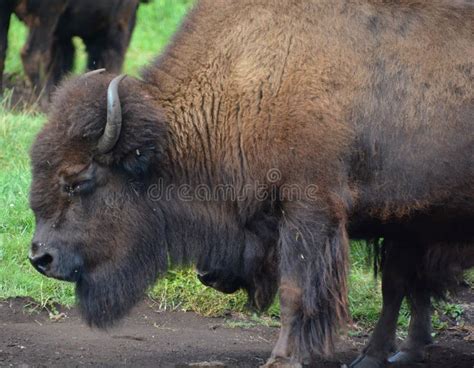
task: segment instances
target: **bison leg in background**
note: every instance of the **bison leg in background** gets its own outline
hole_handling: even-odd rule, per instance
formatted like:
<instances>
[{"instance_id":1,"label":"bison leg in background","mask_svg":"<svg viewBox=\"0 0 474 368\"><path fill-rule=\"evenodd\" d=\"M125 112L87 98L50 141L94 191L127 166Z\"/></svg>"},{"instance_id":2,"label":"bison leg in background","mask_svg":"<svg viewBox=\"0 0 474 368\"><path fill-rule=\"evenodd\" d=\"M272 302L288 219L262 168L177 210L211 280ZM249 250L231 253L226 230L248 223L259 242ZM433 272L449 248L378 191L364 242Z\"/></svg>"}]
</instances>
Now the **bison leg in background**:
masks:
<instances>
[{"instance_id":1,"label":"bison leg in background","mask_svg":"<svg viewBox=\"0 0 474 368\"><path fill-rule=\"evenodd\" d=\"M3 89L3 75L5 63L6 54L8 46L8 32L12 10L10 5L8 1L0 3L0 94Z\"/></svg>"},{"instance_id":2,"label":"bison leg in background","mask_svg":"<svg viewBox=\"0 0 474 368\"><path fill-rule=\"evenodd\" d=\"M103 68L112 73L119 73L122 68L125 56L136 22L136 14L138 3L131 1L128 5L120 8L120 12L117 15L116 24L107 31L107 33L90 39L84 40L88 54L88 58L87 69L92 70Z\"/></svg>"},{"instance_id":3,"label":"bison leg in background","mask_svg":"<svg viewBox=\"0 0 474 368\"><path fill-rule=\"evenodd\" d=\"M350 368L379 368L383 367L389 355L396 351L396 330L400 307L406 292L406 284L414 277L417 257L416 256L416 245L408 243L399 243L395 241L390 241L386 239L384 244L385 250L385 261L383 266L382 285L383 305L381 315L369 341L363 352L350 366Z\"/></svg>"},{"instance_id":4,"label":"bison leg in background","mask_svg":"<svg viewBox=\"0 0 474 368\"><path fill-rule=\"evenodd\" d=\"M463 243L445 242L437 244L432 241L428 241L409 243L384 240L385 256L382 279L383 305L381 316L367 346L364 350L362 355L351 364L350 368L382 368L387 359L389 363L400 363L407 364L420 362L424 359L425 347L432 343L431 306L431 297L442 297L448 289L457 286L462 271L474 266L474 248L470 242ZM408 337L402 345L399 353L387 358L395 346L395 334L400 305L404 295L408 299L411 315Z\"/></svg>"},{"instance_id":5,"label":"bison leg in background","mask_svg":"<svg viewBox=\"0 0 474 368\"><path fill-rule=\"evenodd\" d=\"M124 60L127 45L120 40L113 39L113 40L106 37L103 37L91 40L84 40L88 55L87 70L93 70L103 68L112 73L117 73L121 70Z\"/></svg>"},{"instance_id":6,"label":"bison leg in background","mask_svg":"<svg viewBox=\"0 0 474 368\"><path fill-rule=\"evenodd\" d=\"M431 303L431 297L442 297L446 291L452 288L456 288L462 276L462 271L474 267L474 248L471 243L437 243L428 242L429 245L422 248L417 276L415 281L411 280L406 286L408 301L410 305L411 316L408 337L402 345L399 352L387 360L391 363L412 363L424 360L425 347L433 342L431 334L432 330L431 317L432 308Z\"/></svg>"},{"instance_id":7,"label":"bison leg in background","mask_svg":"<svg viewBox=\"0 0 474 368\"><path fill-rule=\"evenodd\" d=\"M50 90L56 85L58 84L64 75L72 71L74 64L75 49L71 38L66 38L64 39L56 39L53 44L52 49L51 56L52 60L50 68L50 77L48 80L48 85L47 89Z\"/></svg>"},{"instance_id":8,"label":"bison leg in background","mask_svg":"<svg viewBox=\"0 0 474 368\"><path fill-rule=\"evenodd\" d=\"M408 336L398 353L387 360L391 363L411 363L424 361L424 348L433 343L431 334L432 330L431 319L431 298L429 292L422 290L416 290L407 297L410 305L411 316Z\"/></svg>"},{"instance_id":9,"label":"bison leg in background","mask_svg":"<svg viewBox=\"0 0 474 368\"><path fill-rule=\"evenodd\" d=\"M56 0L48 2L48 6L41 6L39 2L26 9L21 8L15 10L17 14L25 23L29 29L28 38L22 50L21 55L24 69L29 81L34 89L36 96L42 99L48 100L51 86L54 84L50 82L51 75L52 51L55 30L58 22L67 4L67 0Z\"/></svg>"},{"instance_id":10,"label":"bison leg in background","mask_svg":"<svg viewBox=\"0 0 474 368\"><path fill-rule=\"evenodd\" d=\"M302 363L318 354L326 355L332 352L334 339L341 324L347 321L347 292L346 281L348 240L344 220L313 208L331 208L327 206L315 206L311 204L291 203L284 208L285 215L280 226L280 274L281 328L279 338L272 352L270 360L266 363L265 368L288 367L300 367Z\"/></svg>"}]
</instances>

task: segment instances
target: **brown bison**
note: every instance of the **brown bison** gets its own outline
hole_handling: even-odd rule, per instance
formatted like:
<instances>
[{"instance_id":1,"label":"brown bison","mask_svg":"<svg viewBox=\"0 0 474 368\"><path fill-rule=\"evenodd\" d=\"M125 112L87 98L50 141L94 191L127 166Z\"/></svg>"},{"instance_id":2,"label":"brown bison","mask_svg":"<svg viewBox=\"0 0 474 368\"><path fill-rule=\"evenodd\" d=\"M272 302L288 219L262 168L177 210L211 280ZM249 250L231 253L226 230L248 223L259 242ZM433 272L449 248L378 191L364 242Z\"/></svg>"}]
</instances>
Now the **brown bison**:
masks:
<instances>
[{"instance_id":1,"label":"brown bison","mask_svg":"<svg viewBox=\"0 0 474 368\"><path fill-rule=\"evenodd\" d=\"M290 2L283 0L199 0L165 52L137 78L98 73L69 80L56 93L47 125L40 132L31 150L33 177L30 202L37 221L30 254L32 264L47 276L75 282L79 306L87 323L104 328L126 314L169 265L196 264L201 279L226 292L245 287L255 305L265 307L274 295L278 279L282 325L279 338L265 367L297 367L317 354L331 353L334 337L347 318L348 237L394 239L401 247L407 239L427 239L431 242L473 243L473 227L459 226L474 221L473 61L474 55L474 7L468 2L435 1L321 0Z\"/></svg>"},{"instance_id":2,"label":"brown bison","mask_svg":"<svg viewBox=\"0 0 474 368\"><path fill-rule=\"evenodd\" d=\"M135 24L136 12L140 0L82 0L78 1L68 0L3 0L0 6L0 91L7 46L7 38L10 18L13 13L29 27L29 34L21 54L25 72L37 94L43 93L47 97L50 93L53 86L57 84L64 75L73 69L75 49L71 39L75 36L79 36L84 41L88 55L87 69L106 68L111 72L120 72L124 58Z\"/></svg>"}]
</instances>

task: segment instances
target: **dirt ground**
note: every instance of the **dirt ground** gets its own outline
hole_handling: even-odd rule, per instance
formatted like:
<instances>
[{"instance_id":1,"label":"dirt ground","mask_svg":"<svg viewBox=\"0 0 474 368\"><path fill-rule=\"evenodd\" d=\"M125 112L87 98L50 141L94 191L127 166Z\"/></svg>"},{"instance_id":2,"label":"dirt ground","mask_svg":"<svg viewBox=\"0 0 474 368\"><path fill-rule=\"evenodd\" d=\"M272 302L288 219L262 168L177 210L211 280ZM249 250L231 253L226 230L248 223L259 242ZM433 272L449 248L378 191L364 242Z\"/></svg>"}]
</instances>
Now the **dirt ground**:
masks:
<instances>
[{"instance_id":1,"label":"dirt ground","mask_svg":"<svg viewBox=\"0 0 474 368\"><path fill-rule=\"evenodd\" d=\"M213 367L259 367L269 355L279 329L244 322L236 317L220 318L205 318L192 313L158 311L151 301L145 301L119 326L107 332L92 330L83 324L76 310L59 308L59 312L53 316L44 310L39 311L26 299L14 299L0 302L0 367L81 367L85 366L104 367L193 367L192 363L209 362L220 362ZM465 320L462 326L454 326L441 333L434 345L429 348L427 363L415 367L438 368L474 368L474 292L465 290L461 295L465 313ZM335 368L354 359L368 335L361 337L343 338L338 345L335 357L330 360L322 360L313 366L319 368Z\"/></svg>"}]
</instances>

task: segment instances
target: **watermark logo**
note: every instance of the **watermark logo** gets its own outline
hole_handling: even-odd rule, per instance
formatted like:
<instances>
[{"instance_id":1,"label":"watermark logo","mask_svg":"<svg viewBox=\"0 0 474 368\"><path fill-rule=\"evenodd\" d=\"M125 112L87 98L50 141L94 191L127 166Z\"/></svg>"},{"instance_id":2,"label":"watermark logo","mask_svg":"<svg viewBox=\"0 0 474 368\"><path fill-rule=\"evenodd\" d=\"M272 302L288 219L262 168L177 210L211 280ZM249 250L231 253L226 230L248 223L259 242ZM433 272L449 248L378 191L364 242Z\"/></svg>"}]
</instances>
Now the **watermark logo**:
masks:
<instances>
[{"instance_id":1,"label":"watermark logo","mask_svg":"<svg viewBox=\"0 0 474 368\"><path fill-rule=\"evenodd\" d=\"M282 183L283 178L280 170L273 168L266 173L266 183L257 182L248 183L238 187L231 184L218 184L211 186L205 184L201 184L194 186L187 184L178 185L172 184L167 184L161 179L156 183L149 186L147 192L148 198L153 201L167 201L175 199L185 202L196 201L210 202L213 201L247 201L251 199L258 201L265 201L269 200L276 201L291 201L308 200L313 201L317 200L319 191L317 185L313 184Z\"/></svg>"},{"instance_id":2,"label":"watermark logo","mask_svg":"<svg viewBox=\"0 0 474 368\"><path fill-rule=\"evenodd\" d=\"M276 169L277 168L273 168L269 170L268 171L266 177L269 183L277 183L281 181L282 177L280 170Z\"/></svg>"}]
</instances>

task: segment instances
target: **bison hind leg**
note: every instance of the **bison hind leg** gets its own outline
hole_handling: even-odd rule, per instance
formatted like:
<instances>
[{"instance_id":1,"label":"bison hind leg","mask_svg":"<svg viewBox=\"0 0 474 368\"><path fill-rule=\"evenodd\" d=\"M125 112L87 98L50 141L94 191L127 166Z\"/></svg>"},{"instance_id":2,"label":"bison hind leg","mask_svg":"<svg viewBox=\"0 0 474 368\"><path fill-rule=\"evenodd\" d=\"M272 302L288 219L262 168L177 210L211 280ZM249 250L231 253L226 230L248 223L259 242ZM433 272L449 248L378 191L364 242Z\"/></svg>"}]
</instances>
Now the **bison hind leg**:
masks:
<instances>
[{"instance_id":1,"label":"bison hind leg","mask_svg":"<svg viewBox=\"0 0 474 368\"><path fill-rule=\"evenodd\" d=\"M431 300L430 293L422 289L416 289L407 296L409 302L411 314L408 336L404 342L399 352L388 358L388 363L399 364L404 364L420 362L424 360L425 347L433 343L433 339L431 334L432 330L431 319Z\"/></svg>"}]
</instances>

